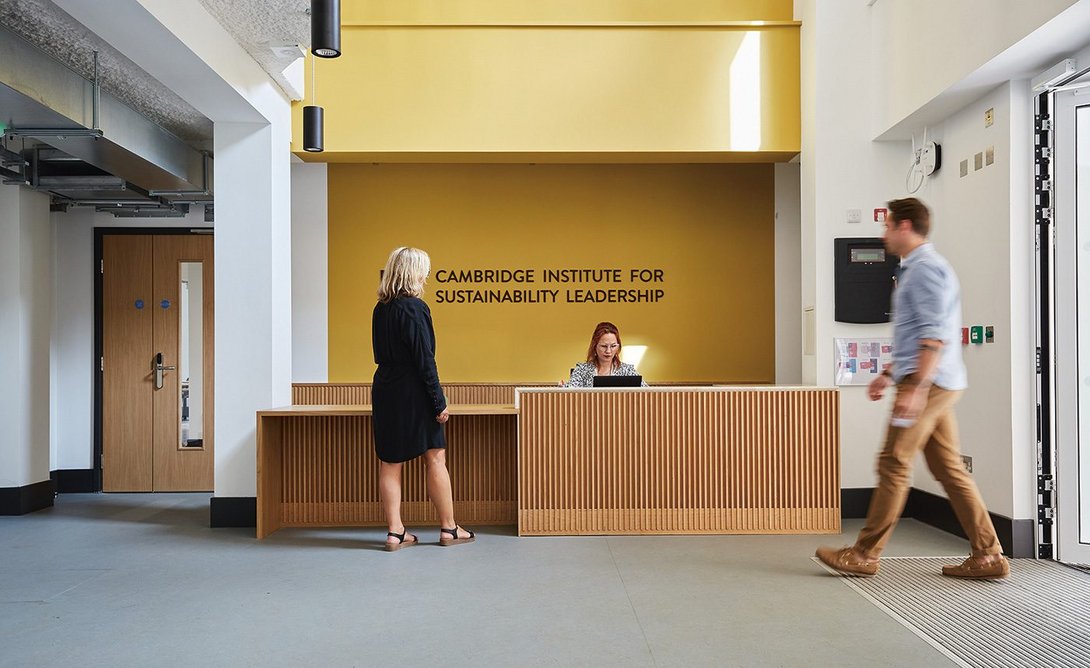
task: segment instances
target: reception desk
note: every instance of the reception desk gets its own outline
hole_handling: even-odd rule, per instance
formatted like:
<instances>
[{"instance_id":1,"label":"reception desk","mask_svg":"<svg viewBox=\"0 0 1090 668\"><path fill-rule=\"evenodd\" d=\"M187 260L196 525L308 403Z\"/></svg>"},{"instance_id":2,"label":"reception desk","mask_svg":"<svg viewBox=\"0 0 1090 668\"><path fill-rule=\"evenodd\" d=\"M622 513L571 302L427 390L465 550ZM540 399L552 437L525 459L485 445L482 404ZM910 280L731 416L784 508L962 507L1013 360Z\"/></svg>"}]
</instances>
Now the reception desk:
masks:
<instances>
[{"instance_id":1,"label":"reception desk","mask_svg":"<svg viewBox=\"0 0 1090 668\"><path fill-rule=\"evenodd\" d=\"M767 533L839 533L840 522L838 393L835 389L759 387L667 387L620 389L569 389L504 385L443 386L451 403L447 439L456 517L464 525L517 524L519 535ZM369 399L369 385L296 385L293 406L258 412L257 537L262 538L284 526L384 526L377 486L377 469L369 404L337 405L338 401ZM426 496L423 462L408 462L403 473L403 519L407 525L435 524L434 512ZM460 403L469 398L497 403Z\"/></svg>"},{"instance_id":2,"label":"reception desk","mask_svg":"<svg viewBox=\"0 0 1090 668\"><path fill-rule=\"evenodd\" d=\"M707 388L645 388L597 390L519 389L515 400L519 411L518 528L520 535L765 533L840 533L838 392L833 388L711 387Z\"/></svg>"}]
</instances>

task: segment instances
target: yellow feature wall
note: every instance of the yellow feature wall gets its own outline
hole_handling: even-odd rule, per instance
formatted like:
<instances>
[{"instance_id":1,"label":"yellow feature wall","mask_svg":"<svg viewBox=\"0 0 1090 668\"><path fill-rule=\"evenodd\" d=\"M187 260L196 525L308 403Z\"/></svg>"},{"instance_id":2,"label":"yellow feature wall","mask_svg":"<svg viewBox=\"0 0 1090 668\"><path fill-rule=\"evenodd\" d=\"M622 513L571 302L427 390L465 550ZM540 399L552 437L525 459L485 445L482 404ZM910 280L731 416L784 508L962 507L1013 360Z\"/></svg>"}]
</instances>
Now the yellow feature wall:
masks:
<instances>
[{"instance_id":1,"label":"yellow feature wall","mask_svg":"<svg viewBox=\"0 0 1090 668\"><path fill-rule=\"evenodd\" d=\"M407 245L426 249L433 261L425 298L431 307L437 334L437 358L441 379L452 382L519 382L563 380L572 366L584 359L594 324L607 319L619 326L625 346L648 346L640 370L650 382L718 381L725 382L773 382L775 373L773 165L757 164L596 165L432 164L332 164L329 168L329 382L369 382L374 371L370 322L380 270L393 247ZM439 283L440 271L534 270L532 283ZM546 269L619 271L619 283L546 281ZM537 295L538 303L448 303L439 294L472 299L478 289L482 299ZM610 289L648 301L624 304ZM639 276L632 280L633 270L652 270ZM582 278L571 272L556 279Z\"/></svg>"}]
</instances>

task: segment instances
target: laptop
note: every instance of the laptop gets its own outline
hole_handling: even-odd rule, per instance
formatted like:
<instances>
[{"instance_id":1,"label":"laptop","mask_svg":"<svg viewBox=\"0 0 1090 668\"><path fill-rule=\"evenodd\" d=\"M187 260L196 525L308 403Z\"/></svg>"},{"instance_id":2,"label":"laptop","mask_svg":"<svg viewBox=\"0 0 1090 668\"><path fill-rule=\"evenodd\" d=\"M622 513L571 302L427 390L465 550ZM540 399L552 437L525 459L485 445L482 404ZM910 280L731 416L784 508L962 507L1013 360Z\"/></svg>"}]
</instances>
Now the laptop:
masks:
<instances>
[{"instance_id":1,"label":"laptop","mask_svg":"<svg viewBox=\"0 0 1090 668\"><path fill-rule=\"evenodd\" d=\"M641 387L642 383L642 375L636 375L632 376L593 376L593 387Z\"/></svg>"}]
</instances>

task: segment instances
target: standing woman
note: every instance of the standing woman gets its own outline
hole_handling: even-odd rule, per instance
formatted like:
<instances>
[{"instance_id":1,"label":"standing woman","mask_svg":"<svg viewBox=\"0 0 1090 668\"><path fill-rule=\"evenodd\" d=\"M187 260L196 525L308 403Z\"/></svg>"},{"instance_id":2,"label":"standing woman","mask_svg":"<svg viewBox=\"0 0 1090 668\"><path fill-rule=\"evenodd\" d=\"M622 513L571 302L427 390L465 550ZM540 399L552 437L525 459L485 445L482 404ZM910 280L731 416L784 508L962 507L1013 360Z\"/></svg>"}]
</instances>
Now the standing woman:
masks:
<instances>
[{"instance_id":1,"label":"standing woman","mask_svg":"<svg viewBox=\"0 0 1090 668\"><path fill-rule=\"evenodd\" d=\"M428 493L440 519L440 544L446 546L474 541L474 534L455 523L450 478L446 466L444 425L449 417L445 398L440 386L435 360L435 338L429 307L420 299L430 270L430 259L424 251L400 246L391 253L384 269L373 314L372 331L374 355L377 366L372 385L373 421L376 454L380 460L379 473L380 496L388 525L386 550L393 551L418 544L418 538L406 531L400 515L402 470L404 463L423 455L426 464Z\"/></svg>"}]
</instances>

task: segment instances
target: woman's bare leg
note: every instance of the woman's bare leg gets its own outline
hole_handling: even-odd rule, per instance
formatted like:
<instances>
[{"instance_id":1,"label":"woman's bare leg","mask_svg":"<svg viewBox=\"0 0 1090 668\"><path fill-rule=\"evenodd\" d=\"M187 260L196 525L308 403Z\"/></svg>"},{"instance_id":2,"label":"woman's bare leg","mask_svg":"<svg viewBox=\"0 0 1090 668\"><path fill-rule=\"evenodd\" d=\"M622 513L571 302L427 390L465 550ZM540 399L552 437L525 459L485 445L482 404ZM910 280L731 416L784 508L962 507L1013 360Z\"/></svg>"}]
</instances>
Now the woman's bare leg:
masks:
<instances>
[{"instance_id":1,"label":"woman's bare leg","mask_svg":"<svg viewBox=\"0 0 1090 668\"><path fill-rule=\"evenodd\" d=\"M446 467L445 450L440 448L427 449L424 456L426 465L428 494L436 510L441 527L451 528L455 525L451 486L449 473Z\"/></svg>"},{"instance_id":2,"label":"woman's bare leg","mask_svg":"<svg viewBox=\"0 0 1090 668\"><path fill-rule=\"evenodd\" d=\"M403 463L389 463L379 461L379 492L388 527L388 531L399 534L404 532L405 528L400 515L401 497L401 478ZM387 537L387 543L396 543L398 539Z\"/></svg>"},{"instance_id":3,"label":"woman's bare leg","mask_svg":"<svg viewBox=\"0 0 1090 668\"><path fill-rule=\"evenodd\" d=\"M438 515L441 528L453 528L457 526L454 515L451 484L448 470L446 466L445 449L439 448L426 450L425 459L427 471L427 483L428 493ZM469 532L459 529L458 538L469 538Z\"/></svg>"}]
</instances>

